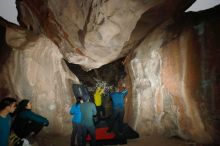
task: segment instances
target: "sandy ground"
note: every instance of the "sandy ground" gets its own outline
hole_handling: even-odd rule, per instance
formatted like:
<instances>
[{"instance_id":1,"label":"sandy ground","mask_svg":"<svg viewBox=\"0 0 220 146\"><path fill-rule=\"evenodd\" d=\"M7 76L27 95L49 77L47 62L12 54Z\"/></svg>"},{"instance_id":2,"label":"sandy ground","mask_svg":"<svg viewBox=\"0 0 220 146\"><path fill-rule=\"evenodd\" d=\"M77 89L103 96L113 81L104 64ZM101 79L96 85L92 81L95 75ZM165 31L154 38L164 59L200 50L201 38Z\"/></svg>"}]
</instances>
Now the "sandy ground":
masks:
<instances>
[{"instance_id":1,"label":"sandy ground","mask_svg":"<svg viewBox=\"0 0 220 146\"><path fill-rule=\"evenodd\" d=\"M182 141L184 140L174 138L172 139L163 138L163 137L150 136L148 137L143 137L136 139L129 140L126 142L128 143L120 146L204 146L206 145L197 144L192 142ZM63 137L55 135L54 136L40 135L35 139L33 146L69 146L70 144L70 136ZM210 145L208 146L212 146L214 145ZM86 145L89 146L89 144ZM115 145L110 145L113 146ZM118 144L117 146L119 146Z\"/></svg>"}]
</instances>

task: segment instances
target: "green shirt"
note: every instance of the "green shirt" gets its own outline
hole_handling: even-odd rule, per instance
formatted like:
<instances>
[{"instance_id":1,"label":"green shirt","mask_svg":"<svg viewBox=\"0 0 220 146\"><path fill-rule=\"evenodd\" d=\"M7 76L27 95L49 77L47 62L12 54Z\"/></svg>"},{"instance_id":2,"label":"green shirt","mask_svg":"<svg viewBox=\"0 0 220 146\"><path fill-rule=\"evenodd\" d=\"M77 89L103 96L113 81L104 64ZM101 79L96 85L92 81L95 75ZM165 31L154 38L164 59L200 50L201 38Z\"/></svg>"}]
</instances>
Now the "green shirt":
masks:
<instances>
[{"instance_id":1,"label":"green shirt","mask_svg":"<svg viewBox=\"0 0 220 146\"><path fill-rule=\"evenodd\" d=\"M81 115L81 124L84 126L91 127L89 126L94 126L93 116L95 116L97 112L96 109L95 104L91 102L85 102L80 105Z\"/></svg>"}]
</instances>

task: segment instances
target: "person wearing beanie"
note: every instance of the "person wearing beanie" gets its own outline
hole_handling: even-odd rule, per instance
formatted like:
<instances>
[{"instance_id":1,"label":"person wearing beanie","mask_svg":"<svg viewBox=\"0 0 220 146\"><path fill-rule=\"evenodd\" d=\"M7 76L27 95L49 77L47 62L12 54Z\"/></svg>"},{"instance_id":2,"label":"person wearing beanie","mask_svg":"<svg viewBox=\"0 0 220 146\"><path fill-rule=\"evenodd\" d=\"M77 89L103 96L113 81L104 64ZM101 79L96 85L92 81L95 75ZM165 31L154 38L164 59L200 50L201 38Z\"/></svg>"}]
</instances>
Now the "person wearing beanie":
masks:
<instances>
[{"instance_id":1,"label":"person wearing beanie","mask_svg":"<svg viewBox=\"0 0 220 146\"><path fill-rule=\"evenodd\" d=\"M12 125L12 129L15 134L19 137L22 138L26 138L31 136L35 137L40 131L44 126L48 126L49 125L49 121L44 117L38 114L33 112L32 109L32 105L29 99L24 99L20 101L15 112L16 116L14 121Z\"/></svg>"}]
</instances>

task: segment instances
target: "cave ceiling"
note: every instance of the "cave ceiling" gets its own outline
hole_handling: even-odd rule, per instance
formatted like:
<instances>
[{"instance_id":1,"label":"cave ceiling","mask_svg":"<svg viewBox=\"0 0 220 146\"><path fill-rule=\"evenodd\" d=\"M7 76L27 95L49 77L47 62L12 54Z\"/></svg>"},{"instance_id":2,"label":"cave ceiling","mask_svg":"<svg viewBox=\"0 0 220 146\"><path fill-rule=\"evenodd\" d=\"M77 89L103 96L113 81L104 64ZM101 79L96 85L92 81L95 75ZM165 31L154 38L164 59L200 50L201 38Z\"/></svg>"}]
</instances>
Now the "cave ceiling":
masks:
<instances>
[{"instance_id":1,"label":"cave ceiling","mask_svg":"<svg viewBox=\"0 0 220 146\"><path fill-rule=\"evenodd\" d=\"M69 63L78 64L84 68L84 70L90 70L111 62L129 54L151 30L165 20L175 15L178 15L184 12L195 0L139 0L135 1L131 0L120 0L120 5L117 0L39 0L17 0L17 6L19 13L18 20L22 27L24 27L36 33L43 33L53 41L59 48L65 58Z\"/></svg>"}]
</instances>

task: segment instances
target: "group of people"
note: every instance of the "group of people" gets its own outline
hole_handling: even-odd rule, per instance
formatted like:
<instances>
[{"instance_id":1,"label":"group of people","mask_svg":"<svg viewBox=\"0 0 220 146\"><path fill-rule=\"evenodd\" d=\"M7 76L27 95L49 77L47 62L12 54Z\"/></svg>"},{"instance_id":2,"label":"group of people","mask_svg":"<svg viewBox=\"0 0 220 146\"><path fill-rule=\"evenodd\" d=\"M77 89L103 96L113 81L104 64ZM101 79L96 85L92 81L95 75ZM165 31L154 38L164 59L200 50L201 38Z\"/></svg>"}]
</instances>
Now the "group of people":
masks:
<instances>
[{"instance_id":1,"label":"group of people","mask_svg":"<svg viewBox=\"0 0 220 146\"><path fill-rule=\"evenodd\" d=\"M14 146L18 146L22 145L22 140L27 138L34 137L38 134L43 127L49 125L49 121L44 117L32 111L32 105L30 100L26 99L21 100L18 104L17 99L9 97L5 97L0 100L0 146L8 146L12 142ZM96 134L95 132L96 128L94 122L94 116L98 115L100 118L100 111L102 111L102 104L101 97L104 90L103 88L98 88L94 96L96 103L90 102L89 98L77 97L77 102L71 106L70 114L73 115L72 119L72 123L73 127L71 137L71 146L86 146L86 139L88 133L91 138L90 146L96 146ZM120 135L122 132L124 112L124 98L128 92L126 88L121 91L117 90L108 94L112 100L112 107L113 111L110 119L107 133L111 133L113 130L116 134ZM20 140L14 140L14 138L18 138Z\"/></svg>"},{"instance_id":2,"label":"group of people","mask_svg":"<svg viewBox=\"0 0 220 146\"><path fill-rule=\"evenodd\" d=\"M91 137L91 146L95 146L96 145L95 126L93 120L93 115L94 117L97 113L97 111L95 105L95 104L89 101L89 98L85 100L84 102L82 97L77 97L77 100L76 104L73 105L70 110L70 114L73 115L72 121L73 125L73 128L71 136L71 146L76 146L75 140L76 142L77 140L77 145L82 146L86 146L86 137L88 132Z\"/></svg>"},{"instance_id":3,"label":"group of people","mask_svg":"<svg viewBox=\"0 0 220 146\"><path fill-rule=\"evenodd\" d=\"M32 109L32 105L30 100L26 99L21 100L17 105L17 99L10 97L4 97L0 102L0 146L9 146L9 142L16 146L18 146L22 145L22 144L26 138L32 138L36 136L44 126L48 126L49 125L49 121L44 117L40 115L33 112Z\"/></svg>"},{"instance_id":4,"label":"group of people","mask_svg":"<svg viewBox=\"0 0 220 146\"><path fill-rule=\"evenodd\" d=\"M94 122L94 116L98 116L99 120L104 111L103 108L102 102L102 98L101 97L104 91L104 88L98 87L95 92L94 97L94 103L89 101L89 99L86 100L88 101L83 101L84 98L80 97L77 97L77 103L73 104L70 110L70 114L73 115L72 122L73 128L71 138L71 146L86 146L86 140L87 134L89 134L91 138L90 146L96 146L96 134L95 132L96 128ZM126 96L128 92L125 88L120 91L118 87L115 91L109 93L109 96L112 100L112 113L108 126L107 134L112 132L113 131L118 135L122 134L123 121L124 113L124 97Z\"/></svg>"}]
</instances>

